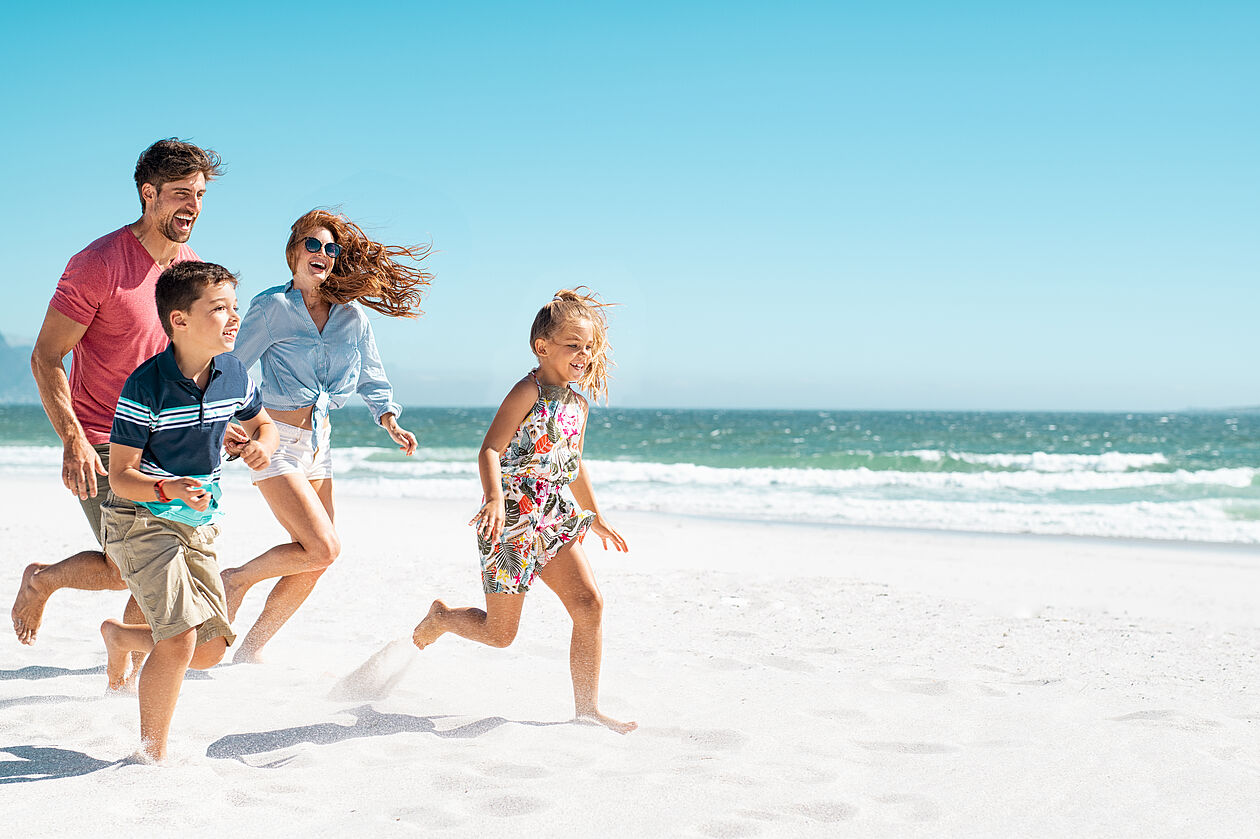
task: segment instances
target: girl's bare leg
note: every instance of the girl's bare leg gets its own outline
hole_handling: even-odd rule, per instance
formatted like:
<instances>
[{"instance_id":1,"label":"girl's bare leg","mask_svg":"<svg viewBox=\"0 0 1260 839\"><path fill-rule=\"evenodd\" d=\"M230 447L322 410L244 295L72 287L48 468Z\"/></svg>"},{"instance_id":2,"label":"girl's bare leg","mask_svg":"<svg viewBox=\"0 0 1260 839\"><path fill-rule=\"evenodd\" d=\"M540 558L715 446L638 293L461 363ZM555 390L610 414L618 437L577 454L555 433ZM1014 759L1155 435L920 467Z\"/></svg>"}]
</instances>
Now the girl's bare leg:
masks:
<instances>
[{"instance_id":1,"label":"girl's bare leg","mask_svg":"<svg viewBox=\"0 0 1260 839\"><path fill-rule=\"evenodd\" d=\"M281 475L261 481L258 486L276 518L289 533L293 541L276 546L242 566L223 572L230 621L234 620L236 612L250 587L265 579L281 577L270 593L258 619L243 641L233 660L239 662L257 661L261 650L305 601L323 572L339 554L340 544L333 524L334 510L332 480L310 481L295 475Z\"/></svg>"},{"instance_id":2,"label":"girl's bare leg","mask_svg":"<svg viewBox=\"0 0 1260 839\"><path fill-rule=\"evenodd\" d=\"M623 734L636 729L637 723L616 720L601 713L598 708L599 680L602 656L602 621L603 601L591 569L580 544L573 540L545 565L539 575L561 600L573 621L570 652L570 664L577 720L597 723Z\"/></svg>"},{"instance_id":3,"label":"girl's bare leg","mask_svg":"<svg viewBox=\"0 0 1260 839\"><path fill-rule=\"evenodd\" d=\"M435 600L426 616L413 631L413 642L422 650L443 634L449 632L490 646L503 648L509 646L516 636L524 601L524 594L486 593L486 610L469 607L451 609L440 600Z\"/></svg>"}]
</instances>

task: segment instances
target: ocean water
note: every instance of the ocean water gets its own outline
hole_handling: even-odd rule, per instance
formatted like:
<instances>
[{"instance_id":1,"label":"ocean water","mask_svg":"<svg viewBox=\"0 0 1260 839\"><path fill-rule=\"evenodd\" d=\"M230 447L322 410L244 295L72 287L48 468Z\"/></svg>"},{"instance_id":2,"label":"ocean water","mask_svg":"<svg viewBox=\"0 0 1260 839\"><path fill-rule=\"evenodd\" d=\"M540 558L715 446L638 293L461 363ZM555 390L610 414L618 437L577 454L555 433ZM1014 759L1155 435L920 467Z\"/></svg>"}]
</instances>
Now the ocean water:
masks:
<instances>
[{"instance_id":1,"label":"ocean water","mask_svg":"<svg viewBox=\"0 0 1260 839\"><path fill-rule=\"evenodd\" d=\"M1080 535L1260 544L1260 414L1174 414L662 410L597 408L592 412L584 457L604 510L644 510L712 517L987 532ZM471 514L480 496L475 454L494 409L411 408L404 411L402 424L419 435L421 448L412 459L400 455L362 407L349 407L333 414L338 494L466 499ZM0 406L0 470L57 481L60 445L39 406ZM230 463L224 481L247 485L247 469Z\"/></svg>"}]
</instances>

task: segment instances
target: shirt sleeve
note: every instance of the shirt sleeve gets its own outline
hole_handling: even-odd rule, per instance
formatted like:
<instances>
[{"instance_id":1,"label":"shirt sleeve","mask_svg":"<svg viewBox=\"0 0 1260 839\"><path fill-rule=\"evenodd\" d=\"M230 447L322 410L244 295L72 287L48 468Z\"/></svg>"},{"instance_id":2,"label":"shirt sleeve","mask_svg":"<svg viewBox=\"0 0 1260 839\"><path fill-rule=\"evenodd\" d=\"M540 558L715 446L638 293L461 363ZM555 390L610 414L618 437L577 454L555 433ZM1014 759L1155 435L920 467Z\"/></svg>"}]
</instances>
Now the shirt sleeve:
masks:
<instances>
[{"instance_id":1,"label":"shirt sleeve","mask_svg":"<svg viewBox=\"0 0 1260 839\"><path fill-rule=\"evenodd\" d=\"M94 249L76 253L70 260L58 283L50 304L52 308L84 327L90 325L101 305L110 295L112 282L104 261Z\"/></svg>"},{"instance_id":2,"label":"shirt sleeve","mask_svg":"<svg viewBox=\"0 0 1260 839\"><path fill-rule=\"evenodd\" d=\"M246 396L241 406L235 413L235 418L245 421L252 419L262 410L262 405L260 393L252 379L247 376L246 379L248 384Z\"/></svg>"},{"instance_id":3,"label":"shirt sleeve","mask_svg":"<svg viewBox=\"0 0 1260 839\"><path fill-rule=\"evenodd\" d=\"M379 424L384 414L391 413L398 417L402 412L401 406L394 402L392 388L386 376L383 364L376 346L370 322L364 315L363 322L363 330L359 343L361 365L356 390L372 412L375 421Z\"/></svg>"},{"instance_id":4,"label":"shirt sleeve","mask_svg":"<svg viewBox=\"0 0 1260 839\"><path fill-rule=\"evenodd\" d=\"M261 296L253 299L240 325L236 343L232 352L247 370L253 366L273 341L265 312L265 304Z\"/></svg>"},{"instance_id":5,"label":"shirt sleeve","mask_svg":"<svg viewBox=\"0 0 1260 839\"><path fill-rule=\"evenodd\" d=\"M143 397L134 374L125 381L116 409L109 442L144 450L152 432L156 429L157 413L142 401Z\"/></svg>"}]
</instances>

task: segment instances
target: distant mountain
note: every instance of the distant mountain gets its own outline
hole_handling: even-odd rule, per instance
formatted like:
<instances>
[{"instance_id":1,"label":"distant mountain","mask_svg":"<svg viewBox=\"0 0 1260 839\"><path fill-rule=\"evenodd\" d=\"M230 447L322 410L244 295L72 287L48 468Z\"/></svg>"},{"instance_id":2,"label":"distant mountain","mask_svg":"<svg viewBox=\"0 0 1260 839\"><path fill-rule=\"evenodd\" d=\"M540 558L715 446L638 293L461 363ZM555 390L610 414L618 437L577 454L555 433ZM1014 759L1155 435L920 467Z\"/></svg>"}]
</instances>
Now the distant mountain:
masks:
<instances>
[{"instance_id":1,"label":"distant mountain","mask_svg":"<svg viewBox=\"0 0 1260 839\"><path fill-rule=\"evenodd\" d=\"M30 368L31 347L11 346L0 334L0 404L31 404L39 402L38 392Z\"/></svg>"}]
</instances>

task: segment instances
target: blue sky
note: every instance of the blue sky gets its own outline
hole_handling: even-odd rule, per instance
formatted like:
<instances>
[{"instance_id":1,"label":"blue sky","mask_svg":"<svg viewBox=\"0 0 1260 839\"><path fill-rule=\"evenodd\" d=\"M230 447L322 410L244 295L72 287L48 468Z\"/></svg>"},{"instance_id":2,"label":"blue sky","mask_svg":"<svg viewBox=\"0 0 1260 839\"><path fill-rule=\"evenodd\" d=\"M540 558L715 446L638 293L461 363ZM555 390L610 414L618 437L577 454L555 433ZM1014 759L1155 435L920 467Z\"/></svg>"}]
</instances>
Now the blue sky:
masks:
<instances>
[{"instance_id":1,"label":"blue sky","mask_svg":"<svg viewBox=\"0 0 1260 839\"><path fill-rule=\"evenodd\" d=\"M241 273L243 298L288 279L282 250L291 220L315 205L336 205L387 242L433 242L436 281L419 322L376 321L383 356L405 402L434 405L495 404L531 362L526 337L534 312L558 288L584 283L624 306L613 314L614 405L670 407L1167 410L1260 403L1251 335L1260 298L1260 108L1259 5L1206 3L753 3L204 5L128 4L125 13L91 4L25 5L9 13L0 69L6 79L5 128L0 134L0 219L9 241L0 331L11 343L33 339L58 276L72 252L139 215L131 173L138 153L156 138L179 135L221 152L229 172L212 186L191 243L201 255Z\"/></svg>"}]
</instances>

